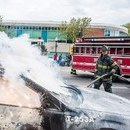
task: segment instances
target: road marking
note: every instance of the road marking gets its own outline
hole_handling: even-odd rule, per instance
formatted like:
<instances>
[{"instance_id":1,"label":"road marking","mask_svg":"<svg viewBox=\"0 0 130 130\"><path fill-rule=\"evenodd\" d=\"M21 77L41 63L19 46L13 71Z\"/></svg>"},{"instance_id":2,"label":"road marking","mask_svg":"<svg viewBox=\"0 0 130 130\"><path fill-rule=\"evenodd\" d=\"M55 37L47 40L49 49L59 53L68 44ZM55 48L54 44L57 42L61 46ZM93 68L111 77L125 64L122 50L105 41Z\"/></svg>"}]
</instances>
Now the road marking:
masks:
<instances>
[{"instance_id":1,"label":"road marking","mask_svg":"<svg viewBox=\"0 0 130 130\"><path fill-rule=\"evenodd\" d=\"M112 87L114 90L114 88L117 89L130 89L127 87Z\"/></svg>"}]
</instances>

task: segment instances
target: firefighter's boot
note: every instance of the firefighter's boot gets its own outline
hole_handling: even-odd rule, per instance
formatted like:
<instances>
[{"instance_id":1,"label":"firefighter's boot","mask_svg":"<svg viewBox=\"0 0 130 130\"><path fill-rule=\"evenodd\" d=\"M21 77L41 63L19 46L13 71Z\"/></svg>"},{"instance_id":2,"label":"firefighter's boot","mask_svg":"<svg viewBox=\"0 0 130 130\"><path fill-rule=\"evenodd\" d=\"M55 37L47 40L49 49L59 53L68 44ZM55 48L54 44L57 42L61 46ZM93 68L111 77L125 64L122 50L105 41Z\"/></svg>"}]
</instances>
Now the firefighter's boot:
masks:
<instances>
[{"instance_id":1,"label":"firefighter's boot","mask_svg":"<svg viewBox=\"0 0 130 130\"><path fill-rule=\"evenodd\" d=\"M77 75L76 70L72 69L71 70L70 74Z\"/></svg>"}]
</instances>

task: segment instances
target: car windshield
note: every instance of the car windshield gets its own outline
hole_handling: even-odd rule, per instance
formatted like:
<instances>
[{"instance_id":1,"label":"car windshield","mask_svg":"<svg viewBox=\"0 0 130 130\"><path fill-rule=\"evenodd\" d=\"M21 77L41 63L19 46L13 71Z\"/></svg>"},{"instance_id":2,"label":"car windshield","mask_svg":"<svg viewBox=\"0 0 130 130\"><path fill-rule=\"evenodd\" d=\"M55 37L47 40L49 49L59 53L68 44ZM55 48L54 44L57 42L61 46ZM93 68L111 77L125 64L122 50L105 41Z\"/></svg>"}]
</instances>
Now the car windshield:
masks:
<instances>
[{"instance_id":1,"label":"car windshield","mask_svg":"<svg viewBox=\"0 0 130 130\"><path fill-rule=\"evenodd\" d=\"M72 109L72 107L75 108L79 106L79 105L83 103L83 98L82 94L79 89L73 87L67 86L61 86L63 87L63 91L59 93L57 93L53 92L53 95L59 100L67 106L71 107Z\"/></svg>"}]
</instances>

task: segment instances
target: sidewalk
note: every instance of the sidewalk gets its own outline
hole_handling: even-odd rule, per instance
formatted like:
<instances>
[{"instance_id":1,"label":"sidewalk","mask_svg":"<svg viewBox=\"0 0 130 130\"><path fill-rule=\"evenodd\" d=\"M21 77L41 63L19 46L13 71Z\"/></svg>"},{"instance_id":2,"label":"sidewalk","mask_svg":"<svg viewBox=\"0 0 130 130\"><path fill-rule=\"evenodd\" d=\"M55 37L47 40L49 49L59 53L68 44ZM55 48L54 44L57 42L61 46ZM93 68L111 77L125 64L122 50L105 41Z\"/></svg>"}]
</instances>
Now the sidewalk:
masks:
<instances>
[{"instance_id":1,"label":"sidewalk","mask_svg":"<svg viewBox=\"0 0 130 130\"><path fill-rule=\"evenodd\" d=\"M70 67L66 66L59 66L60 68L61 73L63 71L64 72L65 71L70 73L71 67L70 65Z\"/></svg>"}]
</instances>

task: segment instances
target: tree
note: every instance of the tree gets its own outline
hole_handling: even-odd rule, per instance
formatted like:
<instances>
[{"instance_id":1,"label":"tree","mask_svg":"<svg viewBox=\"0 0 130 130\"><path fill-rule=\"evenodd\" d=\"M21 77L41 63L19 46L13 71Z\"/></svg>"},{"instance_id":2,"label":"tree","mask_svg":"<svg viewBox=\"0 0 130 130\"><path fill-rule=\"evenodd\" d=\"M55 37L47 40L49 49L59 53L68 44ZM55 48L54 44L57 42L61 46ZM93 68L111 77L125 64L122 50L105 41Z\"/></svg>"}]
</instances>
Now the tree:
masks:
<instances>
[{"instance_id":1,"label":"tree","mask_svg":"<svg viewBox=\"0 0 130 130\"><path fill-rule=\"evenodd\" d=\"M2 25L3 18L0 14L0 31L4 31L4 27Z\"/></svg>"},{"instance_id":2,"label":"tree","mask_svg":"<svg viewBox=\"0 0 130 130\"><path fill-rule=\"evenodd\" d=\"M128 23L124 25L128 30L128 34L130 37L130 23Z\"/></svg>"},{"instance_id":3,"label":"tree","mask_svg":"<svg viewBox=\"0 0 130 130\"><path fill-rule=\"evenodd\" d=\"M61 23L60 27L61 33L67 36L67 40L72 40L72 42L75 42L76 38L78 37L82 38L84 35L85 31L89 25L91 21L91 18L90 18L84 17L86 18L79 18L75 19L77 18L72 18L69 22L65 21Z\"/></svg>"}]
</instances>

